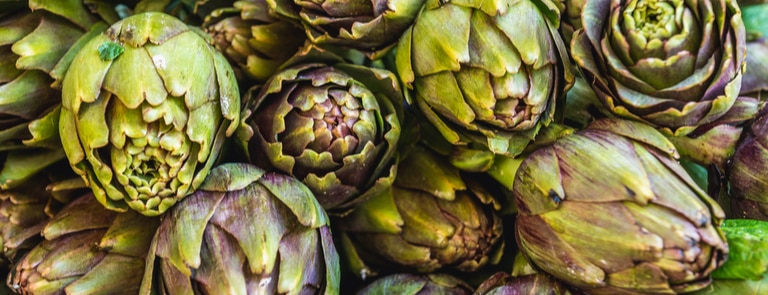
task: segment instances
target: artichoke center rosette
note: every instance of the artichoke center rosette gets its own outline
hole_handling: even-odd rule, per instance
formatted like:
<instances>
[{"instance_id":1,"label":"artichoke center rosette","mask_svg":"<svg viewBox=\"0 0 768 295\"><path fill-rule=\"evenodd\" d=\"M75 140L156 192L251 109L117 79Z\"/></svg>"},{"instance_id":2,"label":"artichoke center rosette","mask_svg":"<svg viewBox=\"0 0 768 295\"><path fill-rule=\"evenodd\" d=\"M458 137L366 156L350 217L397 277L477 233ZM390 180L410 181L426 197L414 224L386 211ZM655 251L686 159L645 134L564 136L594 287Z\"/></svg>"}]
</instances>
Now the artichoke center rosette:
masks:
<instances>
[{"instance_id":1,"label":"artichoke center rosette","mask_svg":"<svg viewBox=\"0 0 768 295\"><path fill-rule=\"evenodd\" d=\"M63 146L72 167L89 185L97 199L109 209L123 211L130 208L146 215L160 215L179 200L193 192L202 182L218 157L224 138L234 133L239 123L240 103L239 90L232 70L226 59L209 44L205 34L186 25L174 17L160 13L143 13L126 18L114 24L103 34L89 41L76 56L64 80L62 108L59 127Z\"/></svg>"},{"instance_id":2,"label":"artichoke center rosette","mask_svg":"<svg viewBox=\"0 0 768 295\"><path fill-rule=\"evenodd\" d=\"M624 118L640 121L656 127L674 142L683 156L694 158L699 163L723 166L726 158L730 156L742 130L741 128L731 128L752 118L758 110L758 100L739 95L745 69L746 47L745 30L741 11L735 0L696 1L686 0L585 0L581 4L581 29L575 32L571 44L571 54L601 101L611 113Z\"/></svg>"},{"instance_id":3,"label":"artichoke center rosette","mask_svg":"<svg viewBox=\"0 0 768 295\"><path fill-rule=\"evenodd\" d=\"M513 191L518 211L516 222L516 237L521 250L533 266L572 286L593 294L676 294L702 289L711 283L711 273L723 263L729 253L725 238L720 226L725 216L720 206L701 189L675 159L677 155L673 145L659 132L647 125L636 122L603 118L592 123L586 129L558 139L552 144L536 150L523 161L515 175Z\"/></svg>"},{"instance_id":4,"label":"artichoke center rosette","mask_svg":"<svg viewBox=\"0 0 768 295\"><path fill-rule=\"evenodd\" d=\"M395 58L397 72L406 87L412 90L406 93L409 103L415 103L431 124L435 126L446 140L454 145L479 149L510 156L517 156L533 138L541 127L554 121L556 104L573 82L565 46L557 30L558 26L559 12L554 3L548 0L445 1L429 0L421 11L416 20L399 41Z\"/></svg>"},{"instance_id":5,"label":"artichoke center rosette","mask_svg":"<svg viewBox=\"0 0 768 295\"><path fill-rule=\"evenodd\" d=\"M257 165L292 175L306 184L326 210L342 210L351 208L357 202L377 193L393 182L396 169L395 152L400 137L403 99L395 76L387 70L346 63L338 57L313 46L309 46L300 52L259 89L249 94L248 115L243 115L250 128L242 138L249 138L249 153Z\"/></svg>"}]
</instances>

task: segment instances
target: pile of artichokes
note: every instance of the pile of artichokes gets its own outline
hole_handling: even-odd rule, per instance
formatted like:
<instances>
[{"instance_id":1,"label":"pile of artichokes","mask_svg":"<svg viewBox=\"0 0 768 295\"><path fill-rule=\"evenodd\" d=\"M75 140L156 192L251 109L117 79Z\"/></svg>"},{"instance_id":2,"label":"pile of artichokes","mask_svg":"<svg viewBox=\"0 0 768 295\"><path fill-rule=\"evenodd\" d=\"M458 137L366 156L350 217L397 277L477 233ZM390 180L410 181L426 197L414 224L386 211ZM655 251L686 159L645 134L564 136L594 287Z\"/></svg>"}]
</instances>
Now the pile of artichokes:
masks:
<instances>
[{"instance_id":1,"label":"pile of artichokes","mask_svg":"<svg viewBox=\"0 0 768 295\"><path fill-rule=\"evenodd\" d=\"M768 79L768 0L374 0L0 0L0 272L6 279L1 294L768 294L768 108L764 108Z\"/></svg>"}]
</instances>

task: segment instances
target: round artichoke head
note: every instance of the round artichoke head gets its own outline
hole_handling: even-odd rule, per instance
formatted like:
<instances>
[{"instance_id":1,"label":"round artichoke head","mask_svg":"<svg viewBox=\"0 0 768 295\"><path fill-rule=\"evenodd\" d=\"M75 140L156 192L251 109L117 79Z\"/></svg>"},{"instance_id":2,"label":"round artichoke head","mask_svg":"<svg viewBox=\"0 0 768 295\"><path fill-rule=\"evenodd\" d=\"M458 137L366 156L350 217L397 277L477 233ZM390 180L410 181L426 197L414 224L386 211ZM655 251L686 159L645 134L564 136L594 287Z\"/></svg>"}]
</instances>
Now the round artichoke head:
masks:
<instances>
[{"instance_id":1,"label":"round artichoke head","mask_svg":"<svg viewBox=\"0 0 768 295\"><path fill-rule=\"evenodd\" d=\"M413 24L399 41L395 59L398 74L406 85L413 90L410 101L415 103L448 142L457 145L479 144L494 153L514 156L520 153L541 127L553 121L556 102L573 81L564 44L557 30L559 11L550 0L439 1L429 0Z\"/></svg>"},{"instance_id":2,"label":"round artichoke head","mask_svg":"<svg viewBox=\"0 0 768 295\"><path fill-rule=\"evenodd\" d=\"M224 54L233 66L239 80L259 83L263 83L273 75L281 65L299 50L306 40L304 33L300 27L291 22L278 18L270 10L265 0L244 0L237 1L230 7L215 10L206 19L204 26L206 30L214 39L215 47Z\"/></svg>"},{"instance_id":3,"label":"round artichoke head","mask_svg":"<svg viewBox=\"0 0 768 295\"><path fill-rule=\"evenodd\" d=\"M385 70L349 64L337 61L300 63L282 70L268 81L253 98L250 117L246 120L253 130L249 145L250 153L258 165L272 168L300 179L311 189L322 206L327 209L347 209L360 200L374 194L394 179L394 154L400 135L400 125L402 96L394 75Z\"/></svg>"},{"instance_id":4,"label":"round artichoke head","mask_svg":"<svg viewBox=\"0 0 768 295\"><path fill-rule=\"evenodd\" d=\"M211 46L203 33L166 14L150 12L131 16L116 23L103 34L89 41L76 56L64 80L62 108L59 127L63 146L72 167L89 184L97 199L109 209L124 211L130 208L146 215L158 215L195 190L202 182L217 158L224 138L234 133L239 123L240 98L234 74L226 59Z\"/></svg>"},{"instance_id":5,"label":"round artichoke head","mask_svg":"<svg viewBox=\"0 0 768 295\"><path fill-rule=\"evenodd\" d=\"M9 287L20 294L137 294L144 274L146 256L154 233L159 223L159 218L151 218L132 211L121 213L105 209L90 193L78 198L63 208L46 224L42 231L45 240L30 250L21 260L17 261L7 281Z\"/></svg>"},{"instance_id":6,"label":"round artichoke head","mask_svg":"<svg viewBox=\"0 0 768 295\"><path fill-rule=\"evenodd\" d=\"M765 109L750 125L742 138L730 163L728 171L729 193L733 214L738 218L748 218L768 221L768 197L765 193L768 189L767 177L764 172L768 167L768 118L767 113Z\"/></svg>"},{"instance_id":7,"label":"round artichoke head","mask_svg":"<svg viewBox=\"0 0 768 295\"><path fill-rule=\"evenodd\" d=\"M691 178L674 158L675 148L661 133L642 123L609 119L594 121L586 130L559 139L553 144L537 150L524 160L515 176L513 192L519 212L516 221L516 235L520 248L534 266L571 285L593 294L671 294L698 290L710 284L710 273L727 259L728 249L720 224L724 218L723 210Z\"/></svg>"},{"instance_id":8,"label":"round artichoke head","mask_svg":"<svg viewBox=\"0 0 768 295\"><path fill-rule=\"evenodd\" d=\"M296 179L282 174L270 173L250 164L226 163L213 169L200 189L170 210L156 234L153 262L158 284L155 288L165 294L338 294L340 273L337 254L332 239L326 214L306 187ZM152 273L146 273L144 283L152 283Z\"/></svg>"},{"instance_id":9,"label":"round artichoke head","mask_svg":"<svg viewBox=\"0 0 768 295\"><path fill-rule=\"evenodd\" d=\"M582 29L576 32L571 43L571 55L582 71L605 106L616 115L648 123L671 135L687 135L700 126L714 122L724 116L734 105L738 96L745 65L745 32L740 10L735 0L696 1L684 0L585 0L582 9L581 20Z\"/></svg>"},{"instance_id":10,"label":"round artichoke head","mask_svg":"<svg viewBox=\"0 0 768 295\"><path fill-rule=\"evenodd\" d=\"M483 181L474 174L464 174L429 149L418 146L399 165L397 179L390 189L361 203L349 214L341 218L335 223L342 232L344 249L353 266L353 272L364 277L376 273L408 270L427 274L442 268L468 272L474 271L485 265L495 263L495 259L503 248L501 241L502 223L497 213L501 204L494 198L500 196L492 188L493 181Z\"/></svg>"}]
</instances>

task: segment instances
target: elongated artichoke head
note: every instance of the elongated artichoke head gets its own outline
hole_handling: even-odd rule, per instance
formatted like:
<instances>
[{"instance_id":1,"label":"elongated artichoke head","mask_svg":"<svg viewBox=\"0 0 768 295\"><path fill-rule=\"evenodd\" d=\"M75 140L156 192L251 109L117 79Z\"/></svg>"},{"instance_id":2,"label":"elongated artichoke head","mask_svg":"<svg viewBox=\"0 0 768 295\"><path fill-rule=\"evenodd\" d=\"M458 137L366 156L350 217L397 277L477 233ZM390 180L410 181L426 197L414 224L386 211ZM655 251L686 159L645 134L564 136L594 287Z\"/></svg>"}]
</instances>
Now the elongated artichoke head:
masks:
<instances>
[{"instance_id":1,"label":"elongated artichoke head","mask_svg":"<svg viewBox=\"0 0 768 295\"><path fill-rule=\"evenodd\" d=\"M310 190L296 179L282 174L269 173L253 165L240 163L227 163L213 169L199 190L175 206L163 220L155 237L154 259L159 285L154 287L162 294L339 294L339 275L338 255L333 243L326 214L314 198ZM152 274L147 273L144 284L152 282Z\"/></svg>"},{"instance_id":2,"label":"elongated artichoke head","mask_svg":"<svg viewBox=\"0 0 768 295\"><path fill-rule=\"evenodd\" d=\"M328 210L347 210L356 203L378 193L393 181L395 173L395 151L400 137L403 99L395 75L386 70L350 64L311 47L299 53L298 58L291 61L256 92L250 94L249 117L245 119L251 129L249 149L254 162L258 165L291 175L301 180L311 189L321 205Z\"/></svg>"},{"instance_id":3,"label":"elongated artichoke head","mask_svg":"<svg viewBox=\"0 0 768 295\"><path fill-rule=\"evenodd\" d=\"M518 155L537 133L540 127L554 121L556 103L573 81L570 69L564 65L569 64L565 46L557 30L559 11L551 0L438 1L428 0L414 23L399 41L395 57L398 74L408 88L413 90L410 99L450 144L466 146L478 145L497 154Z\"/></svg>"},{"instance_id":4,"label":"elongated artichoke head","mask_svg":"<svg viewBox=\"0 0 768 295\"><path fill-rule=\"evenodd\" d=\"M378 279L372 282L355 294L360 295L390 294L411 295L425 295L432 294L455 295L467 295L472 294L472 290L471 286L459 279L450 275L437 273L432 274L420 275L403 273L389 275Z\"/></svg>"},{"instance_id":5,"label":"elongated artichoke head","mask_svg":"<svg viewBox=\"0 0 768 295\"><path fill-rule=\"evenodd\" d=\"M59 128L65 152L73 169L80 174L93 191L97 199L109 209L123 211L130 208L146 215L160 215L179 200L190 194L202 183L218 156L225 137L233 134L239 122L240 102L237 84L232 70L225 58L211 46L203 33L166 14L151 12L131 16L116 23L104 33L88 42L76 56L64 80L62 109Z\"/></svg>"},{"instance_id":6,"label":"elongated artichoke head","mask_svg":"<svg viewBox=\"0 0 768 295\"><path fill-rule=\"evenodd\" d=\"M146 256L154 233L159 223L159 218L147 217L133 211L119 213L106 209L89 193L78 198L65 207L49 221L42 231L45 240L36 246L17 263L8 278L8 286L18 294L137 294L144 274Z\"/></svg>"},{"instance_id":7,"label":"elongated artichoke head","mask_svg":"<svg viewBox=\"0 0 768 295\"><path fill-rule=\"evenodd\" d=\"M497 212L501 204L495 199L498 195L489 181L483 181L474 175L461 173L435 153L418 145L400 164L396 181L388 190L363 202L347 215L336 220L335 224L341 232L343 249L353 271L364 279L374 274L401 271L428 273L438 270L456 270L464 272L472 272L486 265L495 263L499 253L504 248L501 242L502 224Z\"/></svg>"},{"instance_id":8,"label":"elongated artichoke head","mask_svg":"<svg viewBox=\"0 0 768 295\"><path fill-rule=\"evenodd\" d=\"M585 0L581 16L582 30L575 33L571 48L571 54L599 97L609 110L617 115L651 124L669 135L686 136L701 126L714 122L727 113L737 101L745 65L745 33L740 10L735 0L696 1L682 0Z\"/></svg>"},{"instance_id":9,"label":"elongated artichoke head","mask_svg":"<svg viewBox=\"0 0 768 295\"><path fill-rule=\"evenodd\" d=\"M524 160L515 176L513 192L518 210L516 233L519 247L534 266L564 282L592 294L672 294L700 290L711 283L710 274L727 259L728 247L720 227L725 212L691 178L675 159L676 154L673 145L659 132L641 123L612 119L594 121L585 130L558 139L554 144L538 149Z\"/></svg>"},{"instance_id":10,"label":"elongated artichoke head","mask_svg":"<svg viewBox=\"0 0 768 295\"><path fill-rule=\"evenodd\" d=\"M207 32L214 37L215 47L223 53L232 64L239 80L254 83L263 83L273 75L281 65L297 52L306 40L302 29L294 23L278 18L269 9L266 0L244 0L235 2L232 7L223 8L213 11L206 19L204 26Z\"/></svg>"},{"instance_id":11,"label":"elongated artichoke head","mask_svg":"<svg viewBox=\"0 0 768 295\"><path fill-rule=\"evenodd\" d=\"M299 22L304 27L307 38L312 42L318 44L329 44L349 47L364 51L371 59L378 59L395 46L401 36L411 25L424 4L425 0L410 0L406 1L392 0L378 0L374 1L354 0L340 1L322 0L316 1L294 0L266 0L270 8L276 12L279 16Z\"/></svg>"}]
</instances>

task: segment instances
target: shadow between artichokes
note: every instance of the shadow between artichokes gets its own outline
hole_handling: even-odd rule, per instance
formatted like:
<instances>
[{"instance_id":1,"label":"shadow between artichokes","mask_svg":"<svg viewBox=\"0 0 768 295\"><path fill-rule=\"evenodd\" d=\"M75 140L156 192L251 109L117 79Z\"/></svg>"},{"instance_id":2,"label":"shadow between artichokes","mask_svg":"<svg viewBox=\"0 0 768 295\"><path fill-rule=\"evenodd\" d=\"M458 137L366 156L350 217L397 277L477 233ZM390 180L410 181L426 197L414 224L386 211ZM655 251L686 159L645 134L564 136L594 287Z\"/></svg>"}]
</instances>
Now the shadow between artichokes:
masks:
<instances>
[{"instance_id":1,"label":"shadow between artichokes","mask_svg":"<svg viewBox=\"0 0 768 295\"><path fill-rule=\"evenodd\" d=\"M159 215L193 191L202 183L218 156L224 138L234 133L239 123L240 101L238 86L233 72L226 59L211 46L205 33L186 25L174 17L162 13L150 12L131 16L112 25L107 31L88 42L78 53L64 79L62 108L59 128L65 152L74 171L80 174L93 191L97 199L109 209L121 211L132 209L146 215Z\"/></svg>"}]
</instances>

